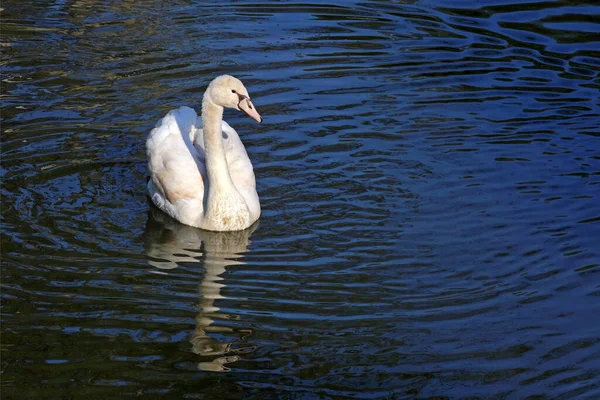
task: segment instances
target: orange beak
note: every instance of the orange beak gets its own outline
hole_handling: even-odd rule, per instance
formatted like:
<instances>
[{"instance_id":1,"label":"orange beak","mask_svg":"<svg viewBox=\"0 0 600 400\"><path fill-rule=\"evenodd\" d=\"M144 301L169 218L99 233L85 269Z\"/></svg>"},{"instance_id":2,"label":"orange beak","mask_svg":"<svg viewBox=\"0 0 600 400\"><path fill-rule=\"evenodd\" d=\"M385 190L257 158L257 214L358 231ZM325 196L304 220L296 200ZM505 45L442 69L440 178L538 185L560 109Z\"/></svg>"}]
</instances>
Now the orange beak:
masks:
<instances>
[{"instance_id":1,"label":"orange beak","mask_svg":"<svg viewBox=\"0 0 600 400\"><path fill-rule=\"evenodd\" d=\"M240 96L241 98L239 103L238 104L239 109L246 113L248 116L260 123L262 122L262 118L255 108L254 106L248 97L244 96Z\"/></svg>"}]
</instances>

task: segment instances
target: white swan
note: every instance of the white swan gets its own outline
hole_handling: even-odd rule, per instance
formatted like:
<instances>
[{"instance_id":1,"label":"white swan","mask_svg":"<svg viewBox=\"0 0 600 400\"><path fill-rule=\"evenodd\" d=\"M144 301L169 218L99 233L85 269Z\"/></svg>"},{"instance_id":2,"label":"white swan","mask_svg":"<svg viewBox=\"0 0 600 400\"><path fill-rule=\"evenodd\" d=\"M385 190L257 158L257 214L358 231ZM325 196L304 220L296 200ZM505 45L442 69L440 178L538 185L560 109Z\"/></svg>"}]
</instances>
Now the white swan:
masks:
<instances>
[{"instance_id":1,"label":"white swan","mask_svg":"<svg viewBox=\"0 0 600 400\"><path fill-rule=\"evenodd\" d=\"M149 196L157 207L183 224L214 231L232 231L246 229L258 219L261 212L252 165L237 132L222 120L223 108L228 107L243 111L259 123L263 120L254 107L242 82L235 77L224 75L218 77L211 82L203 97L201 118L188 106L171 111L159 121L148 137L146 144L149 171L151 176L147 186Z\"/></svg>"}]
</instances>

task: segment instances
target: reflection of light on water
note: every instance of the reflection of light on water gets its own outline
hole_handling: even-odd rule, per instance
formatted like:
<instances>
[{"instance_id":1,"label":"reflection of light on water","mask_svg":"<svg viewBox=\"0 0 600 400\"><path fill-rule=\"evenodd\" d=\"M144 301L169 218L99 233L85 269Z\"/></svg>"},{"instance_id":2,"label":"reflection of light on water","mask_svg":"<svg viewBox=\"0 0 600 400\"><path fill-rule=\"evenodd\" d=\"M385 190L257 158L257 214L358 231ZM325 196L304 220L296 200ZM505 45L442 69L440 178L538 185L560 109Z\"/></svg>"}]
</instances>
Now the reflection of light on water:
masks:
<instances>
[{"instance_id":1,"label":"reflection of light on water","mask_svg":"<svg viewBox=\"0 0 600 400\"><path fill-rule=\"evenodd\" d=\"M217 313L220 309L214 304L215 300L223 298L220 291L224 286L222 275L228 266L241 265L245 264L241 259L248 250L249 238L258 225L256 224L245 231L233 232L215 232L205 231L178 223L151 206L145 234L145 249L149 264L160 269L157 273L166 274L168 270L176 268L182 263L201 263L205 270L205 274L199 286L199 313L196 317L196 327L191 337L192 352L201 356L215 358L198 364L198 369L206 371L226 371L230 369L225 365L240 360L239 356L231 353L239 354L252 351L253 348L232 349L231 342L222 343L207 334L210 333L233 333L232 329L227 327L213 326L214 318L231 319L229 315Z\"/></svg>"}]
</instances>

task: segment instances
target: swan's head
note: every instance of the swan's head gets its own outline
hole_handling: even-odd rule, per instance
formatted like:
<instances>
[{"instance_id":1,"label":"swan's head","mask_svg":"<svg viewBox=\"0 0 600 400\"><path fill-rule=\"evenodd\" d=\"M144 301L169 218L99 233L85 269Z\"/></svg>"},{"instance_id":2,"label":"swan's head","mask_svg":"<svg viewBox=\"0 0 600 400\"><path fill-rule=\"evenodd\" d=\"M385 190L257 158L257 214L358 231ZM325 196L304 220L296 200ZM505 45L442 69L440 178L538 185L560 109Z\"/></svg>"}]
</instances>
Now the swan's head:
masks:
<instances>
[{"instance_id":1,"label":"swan's head","mask_svg":"<svg viewBox=\"0 0 600 400\"><path fill-rule=\"evenodd\" d=\"M218 106L232 108L242 111L255 120L260 123L262 119L252 103L247 90L239 79L228 75L223 75L214 79L210 84L205 95L211 101Z\"/></svg>"}]
</instances>

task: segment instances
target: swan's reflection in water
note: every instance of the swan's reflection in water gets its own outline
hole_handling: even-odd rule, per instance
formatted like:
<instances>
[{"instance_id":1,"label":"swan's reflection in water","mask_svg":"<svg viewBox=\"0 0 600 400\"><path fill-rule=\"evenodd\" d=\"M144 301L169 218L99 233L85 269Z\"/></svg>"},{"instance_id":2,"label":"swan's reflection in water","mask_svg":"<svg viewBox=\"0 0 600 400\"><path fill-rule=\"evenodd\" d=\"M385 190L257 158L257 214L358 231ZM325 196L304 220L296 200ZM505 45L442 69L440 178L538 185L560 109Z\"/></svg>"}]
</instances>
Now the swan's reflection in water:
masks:
<instances>
[{"instance_id":1,"label":"swan's reflection in water","mask_svg":"<svg viewBox=\"0 0 600 400\"><path fill-rule=\"evenodd\" d=\"M214 326L214 319L234 319L234 316L217 313L220 309L215 305L215 301L222 298L221 289L225 286L222 275L226 270L226 266L244 265L243 256L248 252L249 238L256 228L258 223L243 231L231 232L215 232L205 231L181 224L151 206L145 232L145 250L151 265L162 270L174 269L183 263L201 263L205 270L205 275L199 286L200 299L199 304L200 312L196 317L196 328L190 340L194 353L211 359L198 364L199 369L207 371L228 371L226 364L240 360L239 354L254 351L254 347L239 348L233 349L231 342L222 343L207 333L226 334L234 333L231 328ZM239 334L251 334L250 329L246 332L235 330Z\"/></svg>"}]
</instances>

